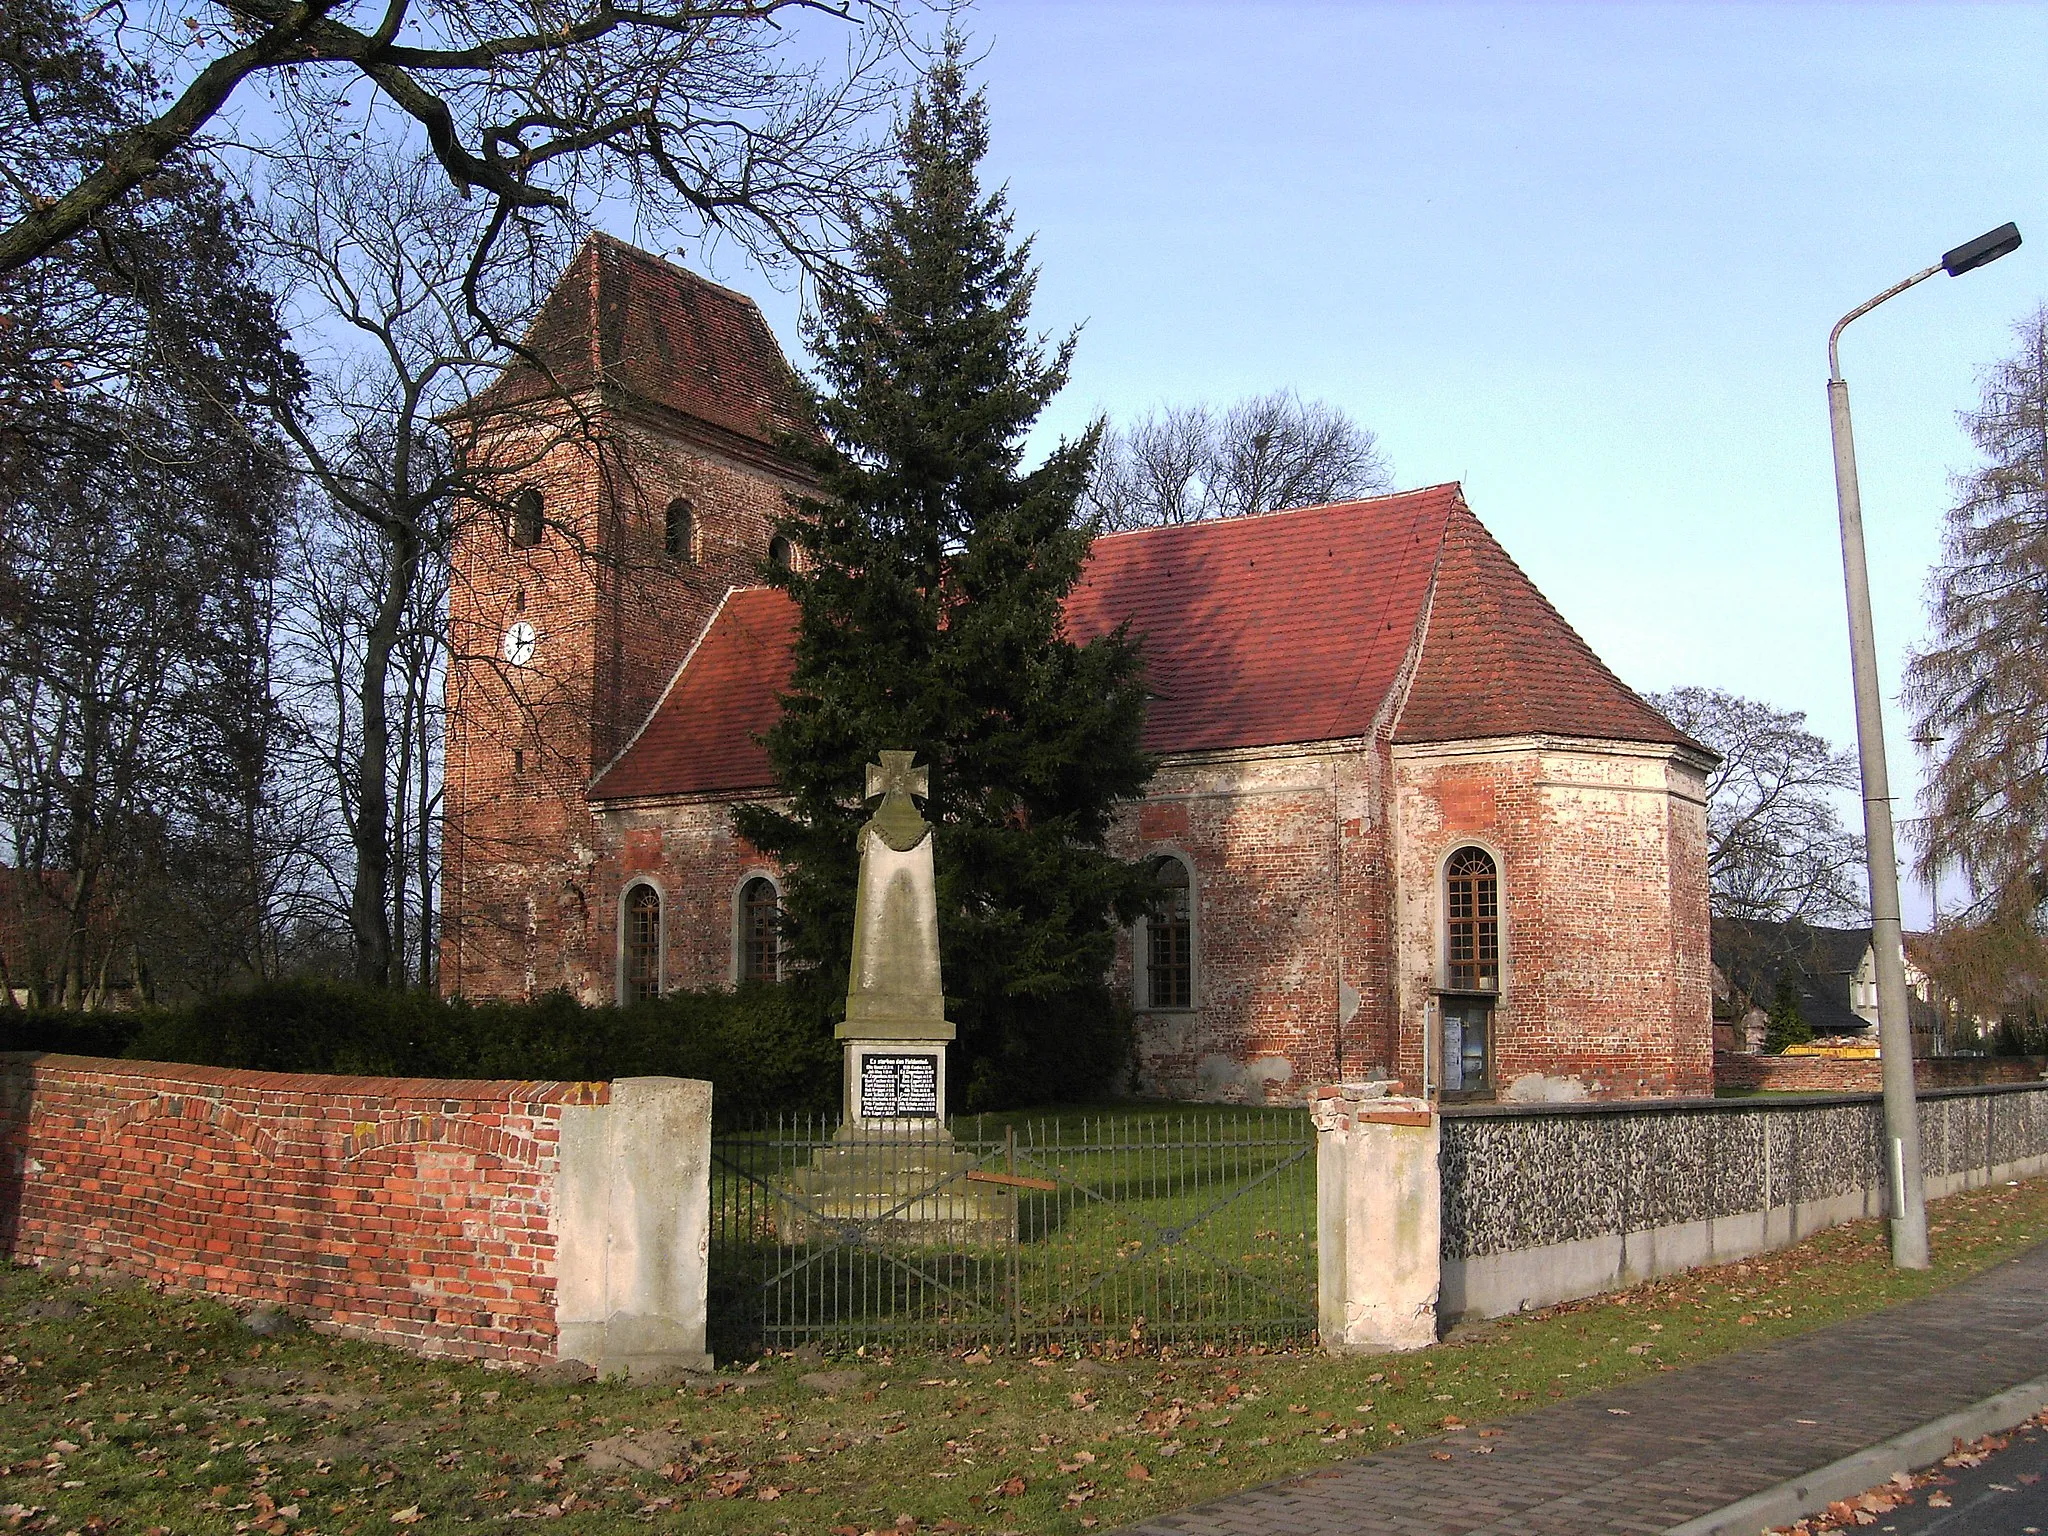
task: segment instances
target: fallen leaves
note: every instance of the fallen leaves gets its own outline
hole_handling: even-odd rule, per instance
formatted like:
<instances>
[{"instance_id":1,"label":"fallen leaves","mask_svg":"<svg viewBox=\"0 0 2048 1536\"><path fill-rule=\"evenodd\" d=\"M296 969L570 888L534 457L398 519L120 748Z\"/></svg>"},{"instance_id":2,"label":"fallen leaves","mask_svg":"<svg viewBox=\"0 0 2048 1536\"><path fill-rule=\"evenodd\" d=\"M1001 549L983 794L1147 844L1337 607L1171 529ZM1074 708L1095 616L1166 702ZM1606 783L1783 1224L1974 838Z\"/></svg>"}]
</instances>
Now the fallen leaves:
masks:
<instances>
[{"instance_id":1,"label":"fallen leaves","mask_svg":"<svg viewBox=\"0 0 2048 1536\"><path fill-rule=\"evenodd\" d=\"M389 1516L391 1524L408 1525L423 1521L427 1517L416 1504L394 1512Z\"/></svg>"},{"instance_id":2,"label":"fallen leaves","mask_svg":"<svg viewBox=\"0 0 2048 1536\"><path fill-rule=\"evenodd\" d=\"M717 1499L729 1499L737 1496L752 1481L752 1472L747 1469L739 1469L714 1476L705 1483L704 1488L706 1496Z\"/></svg>"}]
</instances>

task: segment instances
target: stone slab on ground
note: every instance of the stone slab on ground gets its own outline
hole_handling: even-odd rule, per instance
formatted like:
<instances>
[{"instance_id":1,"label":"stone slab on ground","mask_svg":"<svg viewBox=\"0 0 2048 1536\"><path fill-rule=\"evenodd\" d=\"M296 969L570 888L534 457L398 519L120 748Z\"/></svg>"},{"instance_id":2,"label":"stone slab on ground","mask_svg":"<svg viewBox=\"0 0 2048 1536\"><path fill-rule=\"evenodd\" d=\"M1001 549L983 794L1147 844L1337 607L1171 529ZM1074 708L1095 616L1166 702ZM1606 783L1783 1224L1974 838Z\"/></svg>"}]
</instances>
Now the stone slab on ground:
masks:
<instances>
[{"instance_id":1,"label":"stone slab on ground","mask_svg":"<svg viewBox=\"0 0 2048 1536\"><path fill-rule=\"evenodd\" d=\"M1498 1421L1499 1434L1482 1440L1476 1425L1161 1516L1129 1529L1129 1536L1511 1536L1581 1536L1661 1533L2048 1372L2048 1244L1967 1281L1910 1303Z\"/></svg>"}]
</instances>

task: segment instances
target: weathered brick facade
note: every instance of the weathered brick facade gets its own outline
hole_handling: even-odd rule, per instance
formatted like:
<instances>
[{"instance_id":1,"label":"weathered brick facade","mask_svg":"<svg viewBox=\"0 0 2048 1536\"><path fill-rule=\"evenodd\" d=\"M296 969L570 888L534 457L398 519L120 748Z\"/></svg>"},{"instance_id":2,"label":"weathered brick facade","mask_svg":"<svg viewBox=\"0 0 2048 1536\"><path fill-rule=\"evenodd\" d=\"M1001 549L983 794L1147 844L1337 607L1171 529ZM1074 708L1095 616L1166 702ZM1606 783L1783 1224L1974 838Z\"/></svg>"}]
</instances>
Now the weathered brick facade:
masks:
<instances>
[{"instance_id":1,"label":"weathered brick facade","mask_svg":"<svg viewBox=\"0 0 2048 1536\"><path fill-rule=\"evenodd\" d=\"M609 993L620 875L645 853L598 833L588 792L592 777L627 744L730 589L758 584L776 521L805 482L768 442L777 422L711 421L636 387L632 371L601 357L586 382L561 365L567 383L589 382L569 410L546 402L480 400L476 451L487 463L509 465L500 505L475 511L456 538L451 600L444 801L443 972L448 988L474 995L530 995L563 986L586 997ZM775 343L750 302L602 238L585 247L538 326L548 328L555 308L619 309L654 276L680 292L677 347L708 349L693 371L718 379L717 355L736 346L745 356L726 371L736 377L782 361L754 355ZM514 547L506 508L529 486L542 494L543 527L538 544ZM668 552L670 507L685 502L692 527L685 554ZM507 659L507 634L520 622L532 627L532 656L520 665ZM705 342L704 308L726 337L718 348Z\"/></svg>"},{"instance_id":2,"label":"weathered brick facade","mask_svg":"<svg viewBox=\"0 0 2048 1536\"><path fill-rule=\"evenodd\" d=\"M168 1286L281 1304L352 1335L407 1345L428 1354L528 1362L551 1360L556 1348L557 1233L553 1217L563 1107L605 1103L608 1085L408 1080L273 1074L59 1056L13 1055L0 1060L0 1247L12 1259L123 1273Z\"/></svg>"},{"instance_id":3,"label":"weathered brick facade","mask_svg":"<svg viewBox=\"0 0 2048 1536\"><path fill-rule=\"evenodd\" d=\"M1163 763L1145 799L1120 817L1114 844L1126 856L1177 856L1192 877L1192 990L1184 1005L1153 1007L1146 931L1125 936L1115 974L1140 1010L1140 1089L1177 1096L1288 1103L1319 1082L1385 1073L1417 1085L1442 1083L1442 1008L1483 1006L1489 1016L1485 1096L1538 1099L1707 1093L1712 1083L1703 752L1608 673L1447 486L1361 503L1103 538L1068 606L1068 631L1081 641L1125 623L1144 637L1154 696L1145 739ZM620 988L622 901L636 882L660 895L660 986L702 988L734 979L738 890L769 867L731 832L730 806L773 789L758 737L788 676L792 616L786 598L758 584L773 521L800 482L769 446L669 379L771 375L782 363L756 313L747 332L764 356L706 371L666 312L722 304L729 344L740 300L610 243L564 286L594 313L652 316L603 333L618 355L613 386L588 396L602 442L564 447L541 473L551 524L540 548L516 550L486 517L461 541L450 701L444 984L472 994L528 994L559 985L599 1002ZM1463 847L1484 849L1497 870L1498 990L1456 993L1446 966L1446 858ZM707 550L681 561L662 548L662 511L676 494L689 496ZM496 647L522 602L539 635L531 663L509 667ZM667 310L604 293L606 282L673 292ZM584 344L558 321L554 345Z\"/></svg>"}]
</instances>

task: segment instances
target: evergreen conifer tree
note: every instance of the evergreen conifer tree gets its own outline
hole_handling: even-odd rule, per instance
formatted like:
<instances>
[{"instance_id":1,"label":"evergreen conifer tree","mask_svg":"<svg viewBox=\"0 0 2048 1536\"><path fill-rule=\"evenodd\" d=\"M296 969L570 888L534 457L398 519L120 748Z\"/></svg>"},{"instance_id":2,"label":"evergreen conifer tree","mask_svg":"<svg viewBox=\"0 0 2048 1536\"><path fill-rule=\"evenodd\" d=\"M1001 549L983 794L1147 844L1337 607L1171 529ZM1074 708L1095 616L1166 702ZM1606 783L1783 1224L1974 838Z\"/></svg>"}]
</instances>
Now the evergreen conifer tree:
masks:
<instances>
[{"instance_id":1,"label":"evergreen conifer tree","mask_svg":"<svg viewBox=\"0 0 2048 1536\"><path fill-rule=\"evenodd\" d=\"M865 765L884 749L913 749L930 766L941 941L949 1014L959 1026L955 1101L971 1107L1102 1093L1115 1086L1128 1052L1128 1017L1104 985L1117 923L1138 916L1150 885L1144 868L1112 857L1104 841L1117 803L1141 793L1152 767L1140 744L1144 705L1140 651L1122 632L1077 646L1064 635L1062 601L1078 579L1094 530L1078 510L1099 441L1099 425L1024 469L1025 434L1066 380L1075 336L1052 346L1028 329L1036 276L1029 239L1015 241L1004 192L984 192L977 170L989 144L985 96L967 88L961 37L952 33L900 126L901 182L855 230L853 282L823 292L807 339L818 362L817 440L792 444L822 485L782 526L801 554L771 576L799 605L794 677L766 743L785 801L736 813L740 833L784 864L785 949L821 1000L844 995Z\"/></svg>"},{"instance_id":2,"label":"evergreen conifer tree","mask_svg":"<svg viewBox=\"0 0 2048 1536\"><path fill-rule=\"evenodd\" d=\"M1812 1030L1803 1019L1797 989L1789 975L1780 975L1773 1003L1767 1014L1764 1047L1765 1054L1780 1055L1791 1046L1809 1044L1813 1038Z\"/></svg>"}]
</instances>

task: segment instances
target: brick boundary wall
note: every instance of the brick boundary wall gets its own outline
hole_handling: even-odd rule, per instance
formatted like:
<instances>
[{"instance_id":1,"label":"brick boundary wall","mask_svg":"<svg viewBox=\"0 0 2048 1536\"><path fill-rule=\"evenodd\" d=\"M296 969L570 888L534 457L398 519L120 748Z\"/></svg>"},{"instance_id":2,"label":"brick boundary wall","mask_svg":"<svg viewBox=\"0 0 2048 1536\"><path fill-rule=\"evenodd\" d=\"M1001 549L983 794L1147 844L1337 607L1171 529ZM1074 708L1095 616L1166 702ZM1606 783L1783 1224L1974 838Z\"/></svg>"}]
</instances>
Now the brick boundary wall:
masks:
<instances>
[{"instance_id":1,"label":"brick boundary wall","mask_svg":"<svg viewBox=\"0 0 2048 1536\"><path fill-rule=\"evenodd\" d=\"M0 1053L0 1250L17 1262L117 1272L173 1288L279 1305L344 1334L403 1345L422 1353L525 1365L556 1359L563 1338L592 1365L704 1364L702 1230L708 1187L709 1085L662 1078L583 1083L402 1079L269 1073L28 1053Z\"/></svg>"},{"instance_id":2,"label":"brick boundary wall","mask_svg":"<svg viewBox=\"0 0 2048 1536\"><path fill-rule=\"evenodd\" d=\"M1716 1089L1743 1089L1808 1093L1882 1091L1881 1063L1875 1059L1775 1056L1715 1051L1714 1082ZM1916 1085L1923 1090L2038 1082L2048 1077L2048 1057L1932 1057L1915 1059Z\"/></svg>"}]
</instances>

